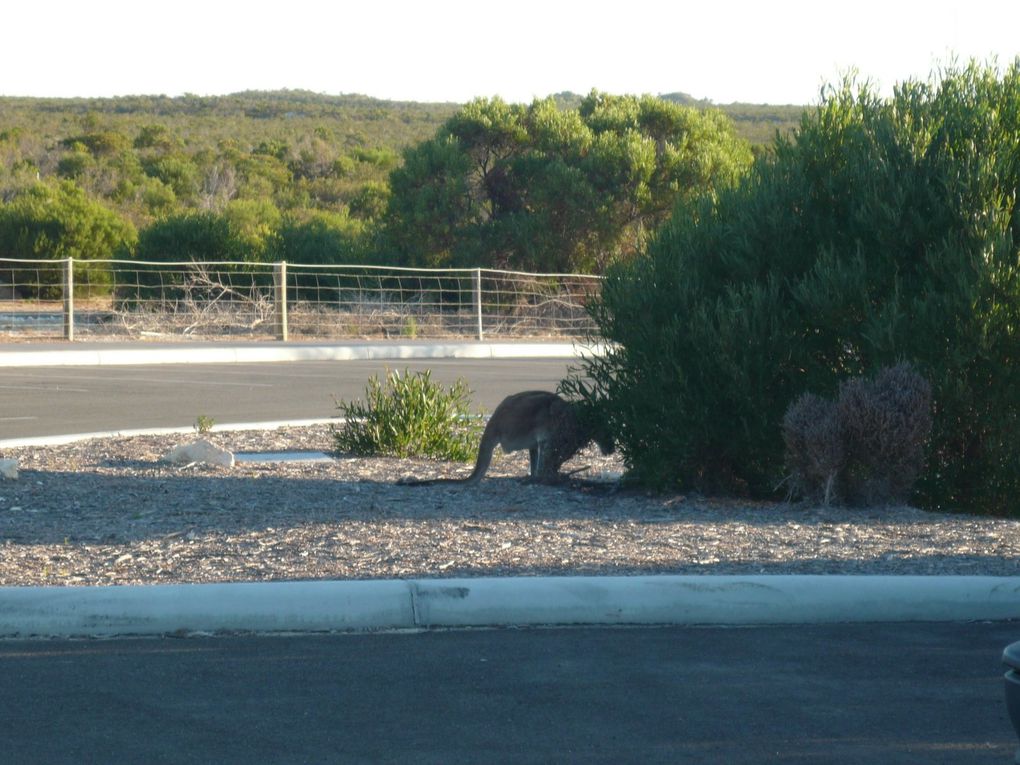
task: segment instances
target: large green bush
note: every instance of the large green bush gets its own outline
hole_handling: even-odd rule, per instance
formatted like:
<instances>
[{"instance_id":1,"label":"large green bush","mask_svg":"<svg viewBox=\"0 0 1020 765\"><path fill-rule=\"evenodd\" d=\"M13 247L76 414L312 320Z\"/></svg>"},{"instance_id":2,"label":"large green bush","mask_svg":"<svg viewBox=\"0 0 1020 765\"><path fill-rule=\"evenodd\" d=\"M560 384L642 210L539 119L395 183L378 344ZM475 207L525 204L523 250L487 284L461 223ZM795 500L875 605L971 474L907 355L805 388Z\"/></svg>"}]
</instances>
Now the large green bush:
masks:
<instances>
[{"instance_id":1,"label":"large green bush","mask_svg":"<svg viewBox=\"0 0 1020 765\"><path fill-rule=\"evenodd\" d=\"M806 391L832 398L842 381L906 359L932 384L934 423L917 499L929 507L1000 513L1020 513L1020 374L1020 206L1020 59L1002 73L976 65L947 71L931 83L907 82L885 100L849 82L828 91L791 140L779 140L774 152L757 160L750 175L735 188L720 191L716 199L680 207L640 259L611 271L593 312L604 338L618 344L613 353L584 365L591 381L577 375L567 386L598 402L615 423L621 450L635 478L652 485L770 494L783 477L782 418L791 401Z\"/></svg>"},{"instance_id":2,"label":"large green bush","mask_svg":"<svg viewBox=\"0 0 1020 765\"><path fill-rule=\"evenodd\" d=\"M214 261L244 260L239 239L234 234L226 217L213 212L205 211L169 216L154 223L142 230L136 251L136 259L149 262Z\"/></svg>"},{"instance_id":3,"label":"large green bush","mask_svg":"<svg viewBox=\"0 0 1020 765\"><path fill-rule=\"evenodd\" d=\"M0 203L0 258L58 260L75 258L76 295L87 297L109 293L112 279L109 263L94 263L120 256L134 247L138 234L132 224L102 204L91 199L71 180L57 183L37 182L19 192L7 203ZM18 285L23 296L31 298L56 299L62 295L61 272L59 267L37 269L34 265L23 269L11 264L6 280Z\"/></svg>"},{"instance_id":4,"label":"large green bush","mask_svg":"<svg viewBox=\"0 0 1020 765\"><path fill-rule=\"evenodd\" d=\"M344 264L359 263L365 261L365 225L363 221L351 217L345 212L338 213L316 211L300 216L286 216L279 228L275 247L270 254L270 259L275 261L284 260L290 263L313 265Z\"/></svg>"},{"instance_id":5,"label":"large green bush","mask_svg":"<svg viewBox=\"0 0 1020 765\"><path fill-rule=\"evenodd\" d=\"M236 296L248 296L267 291L273 283L272 266L267 263L269 254L277 245L281 214L271 203L236 200L227 204L222 212L198 211L166 217L143 229L139 237L134 259L120 264L118 296L126 307L133 307L137 300L198 301L218 300L227 292ZM189 261L217 265L179 266Z\"/></svg>"}]
</instances>

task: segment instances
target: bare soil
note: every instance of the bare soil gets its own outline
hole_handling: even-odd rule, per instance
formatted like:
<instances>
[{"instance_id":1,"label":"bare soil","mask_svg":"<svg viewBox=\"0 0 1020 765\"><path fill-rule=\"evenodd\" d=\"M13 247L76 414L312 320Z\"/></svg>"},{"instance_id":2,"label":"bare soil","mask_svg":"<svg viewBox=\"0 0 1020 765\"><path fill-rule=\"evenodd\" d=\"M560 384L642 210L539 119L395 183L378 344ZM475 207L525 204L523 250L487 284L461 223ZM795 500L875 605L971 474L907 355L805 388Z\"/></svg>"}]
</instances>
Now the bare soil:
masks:
<instances>
[{"instance_id":1,"label":"bare soil","mask_svg":"<svg viewBox=\"0 0 1020 765\"><path fill-rule=\"evenodd\" d=\"M953 574L1020 575L1020 520L934 513L903 506L872 509L827 508L620 490L599 476L623 469L619 462L590 450L564 466L565 472L585 468L555 487L526 483L526 454L498 459L479 487L397 485L399 477L466 476L470 466L421 460L339 458L324 462L239 462L232 468L171 465L162 460L172 447L193 439L187 436L144 436L81 441L69 445L7 449L2 456L19 460L20 479L0 482L0 585L73 585L276 580L603 574L760 574ZM231 451L331 450L329 426L213 433L212 440Z\"/></svg>"}]
</instances>

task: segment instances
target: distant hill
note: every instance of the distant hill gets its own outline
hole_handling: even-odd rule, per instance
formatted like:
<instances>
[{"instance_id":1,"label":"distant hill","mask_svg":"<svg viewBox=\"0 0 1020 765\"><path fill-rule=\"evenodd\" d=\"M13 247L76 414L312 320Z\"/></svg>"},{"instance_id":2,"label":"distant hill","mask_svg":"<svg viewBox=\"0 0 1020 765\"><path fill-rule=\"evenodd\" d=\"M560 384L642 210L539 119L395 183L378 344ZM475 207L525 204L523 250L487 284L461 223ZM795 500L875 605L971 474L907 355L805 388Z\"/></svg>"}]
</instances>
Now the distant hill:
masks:
<instances>
[{"instance_id":1,"label":"distant hill","mask_svg":"<svg viewBox=\"0 0 1020 765\"><path fill-rule=\"evenodd\" d=\"M684 92L675 92L658 95L661 99L689 107L700 109L719 109L734 121L737 134L752 144L758 146L768 145L775 139L776 133L789 134L798 126L806 107L801 105L777 105L738 103L724 104L716 104L707 99L698 99ZM585 96L567 91L552 95L561 108L576 108Z\"/></svg>"},{"instance_id":2,"label":"distant hill","mask_svg":"<svg viewBox=\"0 0 1020 765\"><path fill-rule=\"evenodd\" d=\"M734 121L736 133L754 145L760 146L769 144L775 139L776 133L789 134L798 126L806 107L802 105L777 105L744 103L716 104L706 99L697 99L687 93L676 92L665 94L660 94L660 98L686 106L702 109L715 108L726 114Z\"/></svg>"},{"instance_id":3,"label":"distant hill","mask_svg":"<svg viewBox=\"0 0 1020 765\"><path fill-rule=\"evenodd\" d=\"M196 117L202 120L201 132L208 130L210 134L231 133L238 137L270 127L267 123L282 119L290 124L328 120L333 131L344 129L356 143L381 148L397 149L430 136L439 125L458 110L461 104L389 101L359 94L330 95L301 90L247 91L221 96L200 96L189 94L181 96L143 95L108 98L52 98L0 97L0 131L18 127L30 129L47 136L66 128L66 121L90 115L129 126L139 120L161 119L184 123ZM797 126L804 107L795 105L735 104L721 105L680 92L659 95L665 100L696 108L718 108L732 118L740 135L754 144L770 143L777 131L786 132ZM552 96L564 108L576 108L584 96L567 91ZM261 120L262 128L246 130L233 119ZM211 121L214 117L226 119L225 130L219 131Z\"/></svg>"},{"instance_id":4,"label":"distant hill","mask_svg":"<svg viewBox=\"0 0 1020 765\"><path fill-rule=\"evenodd\" d=\"M227 129L238 128L239 124L228 121L241 118L266 121L283 120L290 122L329 120L332 129L348 127L359 131L362 142L377 146L398 146L430 136L436 127L459 109L459 104L429 104L388 101L355 94L327 95L299 90L249 91L221 96L201 96L186 94L182 96L144 95L109 98L50 98L0 97L0 131L20 124L44 132L55 130L62 119L101 118L111 127L118 124L128 127L140 121L159 120L184 123L197 117L203 126L218 134L211 118L227 119Z\"/></svg>"},{"instance_id":5,"label":"distant hill","mask_svg":"<svg viewBox=\"0 0 1020 765\"><path fill-rule=\"evenodd\" d=\"M731 104L714 106L729 116L734 122L736 132L753 145L766 145L774 141L777 133L788 134L798 127L804 113L808 107L799 105L778 105L733 103Z\"/></svg>"},{"instance_id":6,"label":"distant hill","mask_svg":"<svg viewBox=\"0 0 1020 765\"><path fill-rule=\"evenodd\" d=\"M675 93L660 94L659 97L664 100L670 101L685 106L701 108L707 108L714 105L709 99L698 99L684 92L673 92Z\"/></svg>"}]
</instances>

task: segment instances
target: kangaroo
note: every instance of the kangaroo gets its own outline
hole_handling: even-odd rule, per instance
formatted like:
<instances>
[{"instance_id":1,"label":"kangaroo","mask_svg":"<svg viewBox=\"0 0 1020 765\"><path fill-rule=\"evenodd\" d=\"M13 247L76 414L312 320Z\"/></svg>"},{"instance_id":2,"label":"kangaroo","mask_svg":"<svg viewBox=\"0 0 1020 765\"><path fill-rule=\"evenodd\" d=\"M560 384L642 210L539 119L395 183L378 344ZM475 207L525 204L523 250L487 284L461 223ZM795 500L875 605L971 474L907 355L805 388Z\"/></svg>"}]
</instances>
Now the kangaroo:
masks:
<instances>
[{"instance_id":1,"label":"kangaroo","mask_svg":"<svg viewBox=\"0 0 1020 765\"><path fill-rule=\"evenodd\" d=\"M611 436L600 428L593 427L579 418L576 405L551 392L541 391L526 391L508 396L497 406L484 429L474 469L470 475L462 479L409 480L401 482L410 485L428 485L442 483L477 484L489 467L494 449L498 445L507 453L527 448L530 456L530 479L542 482L551 482L556 480L560 466L592 440L597 442L603 454L613 453L614 446Z\"/></svg>"}]
</instances>

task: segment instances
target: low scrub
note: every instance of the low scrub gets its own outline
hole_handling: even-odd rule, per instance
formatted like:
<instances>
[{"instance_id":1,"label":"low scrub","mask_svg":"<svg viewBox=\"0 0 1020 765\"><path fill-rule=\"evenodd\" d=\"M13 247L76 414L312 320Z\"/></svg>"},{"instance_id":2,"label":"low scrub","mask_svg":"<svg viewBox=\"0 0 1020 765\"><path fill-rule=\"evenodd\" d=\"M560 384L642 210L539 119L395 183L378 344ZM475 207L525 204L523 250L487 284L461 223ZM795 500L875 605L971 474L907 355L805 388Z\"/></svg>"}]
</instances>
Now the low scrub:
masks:
<instances>
[{"instance_id":1,"label":"low scrub","mask_svg":"<svg viewBox=\"0 0 1020 765\"><path fill-rule=\"evenodd\" d=\"M423 457L461 461L468 461L474 458L478 448L481 427L470 411L470 390L461 378L449 390L432 380L429 371L412 374L406 371L389 371L383 383L377 375L369 379L366 389L365 402L337 400L337 406L344 421L343 425L332 429L336 452L367 456Z\"/></svg>"}]
</instances>

